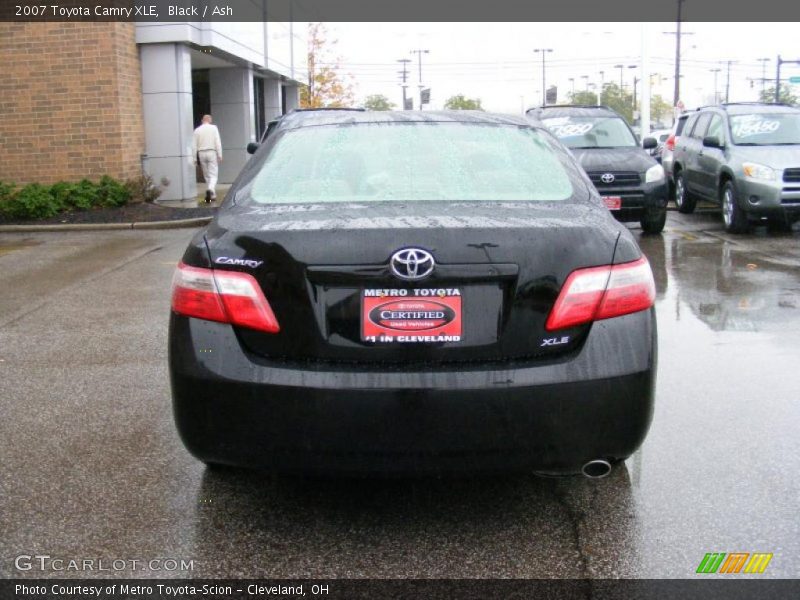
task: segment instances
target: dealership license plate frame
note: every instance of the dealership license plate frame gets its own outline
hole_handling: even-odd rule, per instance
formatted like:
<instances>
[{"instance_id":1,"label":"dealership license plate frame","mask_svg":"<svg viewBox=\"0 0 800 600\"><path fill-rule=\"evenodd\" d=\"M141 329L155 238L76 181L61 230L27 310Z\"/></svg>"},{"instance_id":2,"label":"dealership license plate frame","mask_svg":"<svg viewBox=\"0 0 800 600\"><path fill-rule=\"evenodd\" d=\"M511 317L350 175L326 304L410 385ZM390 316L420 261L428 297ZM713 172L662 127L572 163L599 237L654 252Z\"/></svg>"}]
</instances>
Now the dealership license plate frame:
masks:
<instances>
[{"instance_id":1,"label":"dealership license plate frame","mask_svg":"<svg viewBox=\"0 0 800 600\"><path fill-rule=\"evenodd\" d=\"M379 290L363 288L360 292L360 319L361 341L369 343L386 344L398 343L403 344L458 343L463 341L463 313L462 290L458 288L446 288L434 290L396 288ZM445 312L444 319L409 318L387 319L380 323L373 311L382 308L396 312Z\"/></svg>"},{"instance_id":2,"label":"dealership license plate frame","mask_svg":"<svg viewBox=\"0 0 800 600\"><path fill-rule=\"evenodd\" d=\"M609 210L613 211L622 209L622 196L602 196L603 201L605 205Z\"/></svg>"}]
</instances>

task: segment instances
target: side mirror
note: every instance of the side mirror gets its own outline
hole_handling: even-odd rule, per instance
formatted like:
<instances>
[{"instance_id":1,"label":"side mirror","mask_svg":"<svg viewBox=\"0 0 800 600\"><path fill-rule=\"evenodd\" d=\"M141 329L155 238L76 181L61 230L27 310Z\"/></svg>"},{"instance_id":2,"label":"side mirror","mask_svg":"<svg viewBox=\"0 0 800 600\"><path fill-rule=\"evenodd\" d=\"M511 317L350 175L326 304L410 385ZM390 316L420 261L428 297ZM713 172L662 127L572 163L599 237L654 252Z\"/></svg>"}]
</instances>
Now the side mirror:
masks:
<instances>
[{"instance_id":1,"label":"side mirror","mask_svg":"<svg viewBox=\"0 0 800 600\"><path fill-rule=\"evenodd\" d=\"M707 136L703 138L703 146L705 147L722 149L723 145L717 136Z\"/></svg>"},{"instance_id":2,"label":"side mirror","mask_svg":"<svg viewBox=\"0 0 800 600\"><path fill-rule=\"evenodd\" d=\"M652 137L648 137L643 139L642 145L643 149L653 149L657 147L658 143L656 139Z\"/></svg>"},{"instance_id":3,"label":"side mirror","mask_svg":"<svg viewBox=\"0 0 800 600\"><path fill-rule=\"evenodd\" d=\"M260 144L255 142L249 142L246 148L249 154L253 154L257 151L260 146Z\"/></svg>"}]
</instances>

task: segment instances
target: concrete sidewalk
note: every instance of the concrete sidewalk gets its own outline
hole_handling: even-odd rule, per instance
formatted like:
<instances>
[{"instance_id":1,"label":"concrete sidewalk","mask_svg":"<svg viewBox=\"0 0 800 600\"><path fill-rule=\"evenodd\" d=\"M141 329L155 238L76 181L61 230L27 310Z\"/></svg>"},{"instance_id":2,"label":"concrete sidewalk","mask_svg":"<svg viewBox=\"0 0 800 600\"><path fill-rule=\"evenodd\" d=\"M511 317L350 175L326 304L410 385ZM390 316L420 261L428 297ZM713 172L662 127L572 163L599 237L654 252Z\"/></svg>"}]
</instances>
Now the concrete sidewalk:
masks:
<instances>
[{"instance_id":1,"label":"concrete sidewalk","mask_svg":"<svg viewBox=\"0 0 800 600\"><path fill-rule=\"evenodd\" d=\"M218 184L216 187L217 199L208 205L205 201L206 183L197 183L197 197L192 200L157 200L156 203L163 206L177 208L193 208L199 206L207 206L218 207L221 203L231 186L231 184Z\"/></svg>"}]
</instances>

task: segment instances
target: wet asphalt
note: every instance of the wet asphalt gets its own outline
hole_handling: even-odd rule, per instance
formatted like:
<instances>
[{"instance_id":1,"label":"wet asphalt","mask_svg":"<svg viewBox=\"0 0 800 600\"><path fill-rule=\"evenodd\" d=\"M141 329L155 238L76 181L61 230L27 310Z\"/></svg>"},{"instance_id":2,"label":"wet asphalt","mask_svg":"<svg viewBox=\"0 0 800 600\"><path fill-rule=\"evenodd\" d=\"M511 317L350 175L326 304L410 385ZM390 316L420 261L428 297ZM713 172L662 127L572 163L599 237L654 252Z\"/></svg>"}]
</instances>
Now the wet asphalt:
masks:
<instances>
[{"instance_id":1,"label":"wet asphalt","mask_svg":"<svg viewBox=\"0 0 800 600\"><path fill-rule=\"evenodd\" d=\"M781 234L761 229L740 237L723 233L718 212L704 210L690 217L671 212L664 235L639 238L652 264L658 285L659 365L656 411L651 431L642 449L604 480L524 476L447 480L354 480L282 479L247 471L209 471L184 450L173 427L166 364L166 332L171 272L193 232L189 230L26 234L0 234L0 576L241 577L601 577L691 578L706 552L767 552L775 554L763 577L799 577L800 565L800 230ZM143 560L171 558L193 562L191 570L122 570L78 572L15 568L15 556L42 555L63 559Z\"/></svg>"}]
</instances>

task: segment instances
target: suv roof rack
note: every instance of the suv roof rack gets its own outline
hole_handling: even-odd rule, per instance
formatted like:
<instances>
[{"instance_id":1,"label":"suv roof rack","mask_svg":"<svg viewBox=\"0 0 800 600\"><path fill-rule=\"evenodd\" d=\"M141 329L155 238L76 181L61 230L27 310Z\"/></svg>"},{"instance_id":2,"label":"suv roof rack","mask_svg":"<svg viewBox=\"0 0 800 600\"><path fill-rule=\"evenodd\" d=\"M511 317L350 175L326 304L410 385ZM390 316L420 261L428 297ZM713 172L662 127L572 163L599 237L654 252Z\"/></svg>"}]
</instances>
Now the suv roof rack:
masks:
<instances>
[{"instance_id":1,"label":"suv roof rack","mask_svg":"<svg viewBox=\"0 0 800 600\"><path fill-rule=\"evenodd\" d=\"M526 110L528 112L534 110L546 109L551 108L583 108L600 109L604 109L614 111L610 107L603 105L589 104L591 105L581 104L556 104L554 105L550 105L533 107Z\"/></svg>"},{"instance_id":2,"label":"suv roof rack","mask_svg":"<svg viewBox=\"0 0 800 600\"><path fill-rule=\"evenodd\" d=\"M292 112L304 112L327 111L354 111L363 112L367 110L362 107L319 107L317 108L298 108L293 110Z\"/></svg>"},{"instance_id":3,"label":"suv roof rack","mask_svg":"<svg viewBox=\"0 0 800 600\"><path fill-rule=\"evenodd\" d=\"M768 107L772 106L787 107L791 108L792 105L782 102L778 103L770 102L746 101L740 101L738 102L722 102L717 104L707 105L697 107L697 111L705 109L710 109L715 108L723 110L730 106L734 107L739 106L764 106Z\"/></svg>"},{"instance_id":4,"label":"suv roof rack","mask_svg":"<svg viewBox=\"0 0 800 600\"><path fill-rule=\"evenodd\" d=\"M747 101L742 101L738 102L725 102L720 105L724 107L727 106L750 105L782 106L788 107L791 105L781 102L777 103L773 102Z\"/></svg>"}]
</instances>

